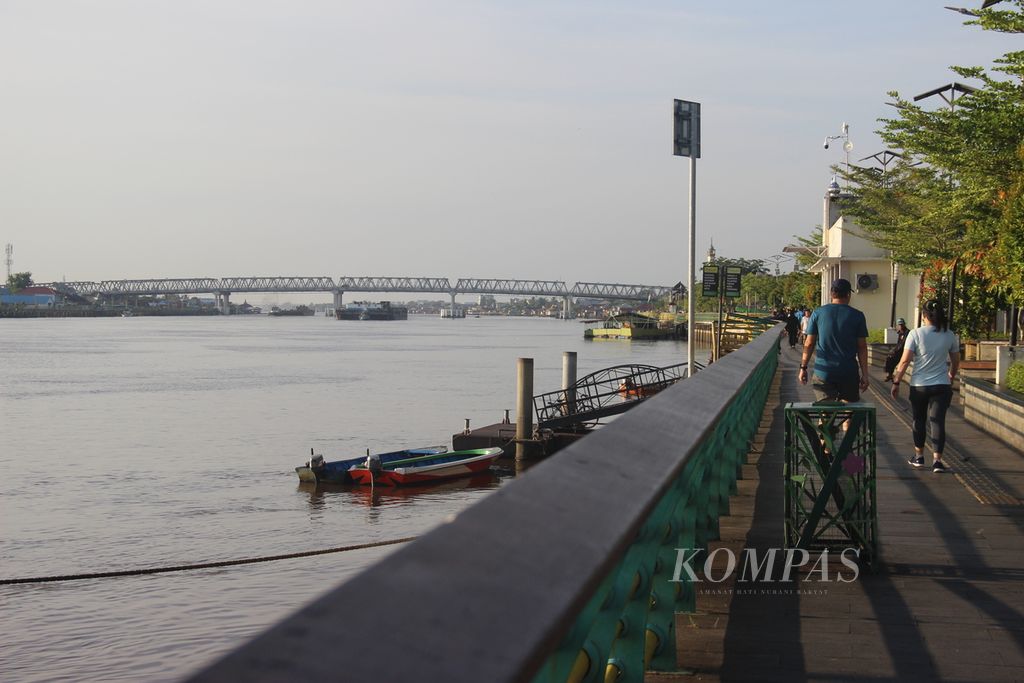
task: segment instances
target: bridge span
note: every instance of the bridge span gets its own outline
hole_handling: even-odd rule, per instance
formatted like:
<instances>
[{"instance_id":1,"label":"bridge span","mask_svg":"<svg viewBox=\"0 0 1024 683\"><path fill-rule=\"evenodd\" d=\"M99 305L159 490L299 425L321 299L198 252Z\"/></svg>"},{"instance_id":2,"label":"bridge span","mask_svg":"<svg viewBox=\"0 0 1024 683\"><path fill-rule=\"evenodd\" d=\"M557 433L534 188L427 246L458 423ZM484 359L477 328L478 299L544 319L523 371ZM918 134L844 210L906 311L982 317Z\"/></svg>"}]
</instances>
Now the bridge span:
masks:
<instances>
[{"instance_id":1,"label":"bridge span","mask_svg":"<svg viewBox=\"0 0 1024 683\"><path fill-rule=\"evenodd\" d=\"M43 284L59 290L83 296L101 297L215 294L218 309L225 314L230 314L229 296L234 293L290 292L329 292L333 294L335 308L341 308L344 292L402 293L432 293L448 295L454 308L456 295L477 294L555 297L563 299L563 313L565 317L573 317L573 301L579 298L634 301L651 301L670 295L674 290L685 294L685 288L634 284L587 282L577 282L570 287L564 281L504 279L458 278L453 286L450 278L432 277L340 277L336 280L326 276L275 276L269 277L187 278L129 280L107 280L99 282L56 282Z\"/></svg>"}]
</instances>

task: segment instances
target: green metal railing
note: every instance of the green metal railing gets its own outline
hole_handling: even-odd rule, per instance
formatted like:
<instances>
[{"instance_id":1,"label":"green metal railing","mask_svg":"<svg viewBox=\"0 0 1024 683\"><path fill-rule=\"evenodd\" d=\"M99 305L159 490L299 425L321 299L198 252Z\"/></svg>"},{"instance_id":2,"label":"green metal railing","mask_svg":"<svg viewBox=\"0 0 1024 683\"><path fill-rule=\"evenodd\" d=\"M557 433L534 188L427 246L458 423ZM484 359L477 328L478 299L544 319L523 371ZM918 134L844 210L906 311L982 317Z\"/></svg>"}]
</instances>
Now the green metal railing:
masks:
<instances>
[{"instance_id":1,"label":"green metal railing","mask_svg":"<svg viewBox=\"0 0 1024 683\"><path fill-rule=\"evenodd\" d=\"M877 523L875 469L876 445L875 438L876 414L874 405L863 403L790 403L785 408L785 530L787 547L811 550L858 548L861 559L870 564L877 558Z\"/></svg>"},{"instance_id":2,"label":"green metal railing","mask_svg":"<svg viewBox=\"0 0 1024 683\"><path fill-rule=\"evenodd\" d=\"M729 497L738 490L736 483L764 408L778 356L772 347L718 418L709 434L696 445L683 469L659 500L619 564L609 573L536 678L536 683L560 682L581 683L602 680L642 682L645 670L671 671L677 668L675 613L695 611L695 589L683 573L676 577L675 567L678 549L707 549L708 542L719 538L719 517L729 514Z\"/></svg>"}]
</instances>

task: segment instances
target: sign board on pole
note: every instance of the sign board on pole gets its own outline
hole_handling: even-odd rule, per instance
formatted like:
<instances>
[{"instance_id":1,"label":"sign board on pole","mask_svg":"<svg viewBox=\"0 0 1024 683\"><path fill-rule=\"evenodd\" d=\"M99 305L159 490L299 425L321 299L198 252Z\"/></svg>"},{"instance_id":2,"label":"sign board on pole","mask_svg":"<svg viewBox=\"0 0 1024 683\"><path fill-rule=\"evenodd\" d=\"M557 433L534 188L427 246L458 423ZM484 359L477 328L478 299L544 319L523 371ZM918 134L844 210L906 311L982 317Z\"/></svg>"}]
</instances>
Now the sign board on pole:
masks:
<instances>
[{"instance_id":1,"label":"sign board on pole","mask_svg":"<svg viewBox=\"0 0 1024 683\"><path fill-rule=\"evenodd\" d=\"M719 265L703 265L702 274L702 297L717 298L719 294Z\"/></svg>"},{"instance_id":2,"label":"sign board on pole","mask_svg":"<svg viewBox=\"0 0 1024 683\"><path fill-rule=\"evenodd\" d=\"M674 104L674 155L696 158L700 158L700 103L675 99Z\"/></svg>"},{"instance_id":3,"label":"sign board on pole","mask_svg":"<svg viewBox=\"0 0 1024 683\"><path fill-rule=\"evenodd\" d=\"M737 266L726 266L724 274L724 297L735 298L741 296L741 284L742 268Z\"/></svg>"}]
</instances>

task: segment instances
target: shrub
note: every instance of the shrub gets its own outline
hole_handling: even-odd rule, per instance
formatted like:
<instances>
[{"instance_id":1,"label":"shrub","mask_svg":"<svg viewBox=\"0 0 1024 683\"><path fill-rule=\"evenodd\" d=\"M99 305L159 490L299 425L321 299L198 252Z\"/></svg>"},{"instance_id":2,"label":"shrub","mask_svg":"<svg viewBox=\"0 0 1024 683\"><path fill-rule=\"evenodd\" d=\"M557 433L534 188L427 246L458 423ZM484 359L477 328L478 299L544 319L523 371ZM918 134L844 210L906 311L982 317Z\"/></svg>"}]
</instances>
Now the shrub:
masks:
<instances>
[{"instance_id":1,"label":"shrub","mask_svg":"<svg viewBox=\"0 0 1024 683\"><path fill-rule=\"evenodd\" d=\"M884 328L879 328L870 330L867 339L867 344L879 344L884 343Z\"/></svg>"},{"instance_id":2,"label":"shrub","mask_svg":"<svg viewBox=\"0 0 1024 683\"><path fill-rule=\"evenodd\" d=\"M1007 369L1006 385L1010 390L1024 394L1024 362L1016 362Z\"/></svg>"}]
</instances>

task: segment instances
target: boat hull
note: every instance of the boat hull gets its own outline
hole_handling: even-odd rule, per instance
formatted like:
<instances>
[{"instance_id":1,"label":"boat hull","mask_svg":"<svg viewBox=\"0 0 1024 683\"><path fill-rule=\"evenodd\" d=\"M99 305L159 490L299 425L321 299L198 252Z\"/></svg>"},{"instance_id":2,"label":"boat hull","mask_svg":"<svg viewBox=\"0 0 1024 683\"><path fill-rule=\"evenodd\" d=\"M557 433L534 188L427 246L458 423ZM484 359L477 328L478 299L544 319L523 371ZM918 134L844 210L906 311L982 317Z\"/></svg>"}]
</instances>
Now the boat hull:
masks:
<instances>
[{"instance_id":1,"label":"boat hull","mask_svg":"<svg viewBox=\"0 0 1024 683\"><path fill-rule=\"evenodd\" d=\"M322 467L311 468L308 463L294 468L301 482L312 483L351 484L353 480L349 474L352 467L366 463L366 455L354 458L329 462L325 462ZM441 454L447 452L447 446L429 446L378 454L381 462L385 464L422 456Z\"/></svg>"},{"instance_id":2,"label":"boat hull","mask_svg":"<svg viewBox=\"0 0 1024 683\"><path fill-rule=\"evenodd\" d=\"M384 469L374 473L361 464L348 471L353 483L364 485L395 486L422 485L462 477L466 477L486 472L502 452L501 448L494 447L419 457L396 463L383 463Z\"/></svg>"}]
</instances>

